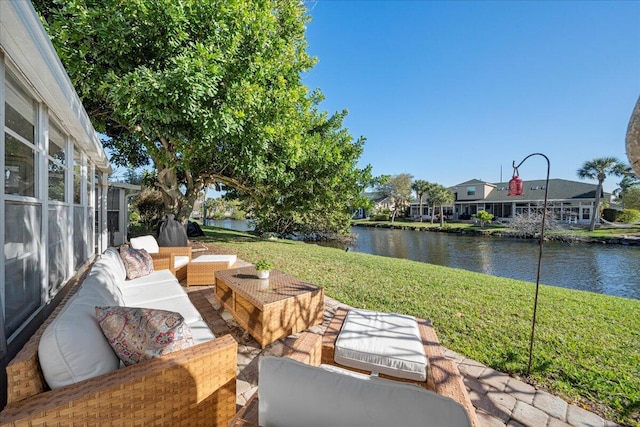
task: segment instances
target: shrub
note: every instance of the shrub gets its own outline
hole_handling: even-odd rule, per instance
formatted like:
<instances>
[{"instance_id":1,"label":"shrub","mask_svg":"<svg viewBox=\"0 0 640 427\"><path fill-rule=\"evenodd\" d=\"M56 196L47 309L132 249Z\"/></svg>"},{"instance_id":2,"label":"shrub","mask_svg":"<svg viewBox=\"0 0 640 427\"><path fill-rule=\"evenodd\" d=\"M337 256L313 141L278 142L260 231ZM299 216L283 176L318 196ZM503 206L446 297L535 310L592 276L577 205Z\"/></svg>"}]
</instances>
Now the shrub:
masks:
<instances>
[{"instance_id":1,"label":"shrub","mask_svg":"<svg viewBox=\"0 0 640 427\"><path fill-rule=\"evenodd\" d=\"M479 210L475 216L480 222L481 229L482 228L483 228L485 224L485 223L489 223L493 220L494 216L494 215L483 210Z\"/></svg>"},{"instance_id":2,"label":"shrub","mask_svg":"<svg viewBox=\"0 0 640 427\"><path fill-rule=\"evenodd\" d=\"M152 226L159 222L162 218L164 213L164 204L161 193L155 190L145 189L137 198L133 203L137 207L140 217L140 221L147 226Z\"/></svg>"},{"instance_id":3,"label":"shrub","mask_svg":"<svg viewBox=\"0 0 640 427\"><path fill-rule=\"evenodd\" d=\"M640 210L634 209L625 209L618 212L616 218L616 222L629 223L633 223L640 220Z\"/></svg>"},{"instance_id":4,"label":"shrub","mask_svg":"<svg viewBox=\"0 0 640 427\"><path fill-rule=\"evenodd\" d=\"M370 222L371 221L389 221L390 217L390 215L388 214L374 214L369 217Z\"/></svg>"}]
</instances>

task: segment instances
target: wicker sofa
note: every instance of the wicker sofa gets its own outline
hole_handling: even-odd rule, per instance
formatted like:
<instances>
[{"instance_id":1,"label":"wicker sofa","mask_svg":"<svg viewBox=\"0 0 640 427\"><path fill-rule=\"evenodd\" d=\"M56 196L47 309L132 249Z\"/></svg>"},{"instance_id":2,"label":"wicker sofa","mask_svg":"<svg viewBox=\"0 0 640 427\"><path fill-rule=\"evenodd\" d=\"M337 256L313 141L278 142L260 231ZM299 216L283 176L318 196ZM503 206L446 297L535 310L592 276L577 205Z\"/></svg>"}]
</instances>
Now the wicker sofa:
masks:
<instances>
[{"instance_id":1,"label":"wicker sofa","mask_svg":"<svg viewBox=\"0 0 640 427\"><path fill-rule=\"evenodd\" d=\"M33 425L144 425L224 426L235 414L236 388L237 344L230 335L215 338L170 270L156 271L149 276L125 281L122 262L117 251L110 247L96 262L77 292L55 311L7 367L8 404L0 414L0 426ZM125 367L119 367L119 362L104 352L108 345L95 319L95 305L121 305L161 309L180 312L191 329L196 346Z\"/></svg>"}]
</instances>

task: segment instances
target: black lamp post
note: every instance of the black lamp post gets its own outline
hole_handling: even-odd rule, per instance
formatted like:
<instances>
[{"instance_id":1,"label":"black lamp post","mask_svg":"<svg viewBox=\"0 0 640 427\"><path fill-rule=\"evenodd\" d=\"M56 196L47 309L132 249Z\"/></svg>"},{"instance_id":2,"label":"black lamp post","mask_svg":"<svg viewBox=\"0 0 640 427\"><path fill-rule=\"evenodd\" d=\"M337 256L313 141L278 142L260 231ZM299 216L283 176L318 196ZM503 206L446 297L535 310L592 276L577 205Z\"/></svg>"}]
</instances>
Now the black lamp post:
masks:
<instances>
[{"instance_id":1,"label":"black lamp post","mask_svg":"<svg viewBox=\"0 0 640 427\"><path fill-rule=\"evenodd\" d=\"M518 168L529 158L535 155L543 156L547 163L547 172L545 186L543 209L539 245L539 254L538 258L536 282L534 306L529 349L529 356L527 372L529 376L532 362L533 343L534 339L537 309L540 278L541 266L544 243L545 226L547 209L547 203L550 169L550 162L547 156L541 153L532 153L524 158L517 166L514 160L512 164L514 169L513 176L509 183L509 191L508 196L519 196L523 194L523 183L519 176Z\"/></svg>"}]
</instances>

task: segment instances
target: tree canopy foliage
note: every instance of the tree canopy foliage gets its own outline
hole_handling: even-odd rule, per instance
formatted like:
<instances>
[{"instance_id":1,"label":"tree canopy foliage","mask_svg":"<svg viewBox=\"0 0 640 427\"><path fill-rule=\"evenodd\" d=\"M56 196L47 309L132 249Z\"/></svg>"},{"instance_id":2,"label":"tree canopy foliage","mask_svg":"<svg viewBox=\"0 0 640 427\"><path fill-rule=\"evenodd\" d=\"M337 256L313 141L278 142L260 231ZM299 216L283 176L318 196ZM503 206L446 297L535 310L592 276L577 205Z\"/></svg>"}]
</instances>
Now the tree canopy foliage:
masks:
<instances>
[{"instance_id":1,"label":"tree canopy foliage","mask_svg":"<svg viewBox=\"0 0 640 427\"><path fill-rule=\"evenodd\" d=\"M391 209L391 223L395 220L396 215L404 209L410 206L410 203L412 199L412 182L413 176L406 173L402 173L397 175L384 177L377 186L377 191L383 194L388 199Z\"/></svg>"},{"instance_id":2,"label":"tree canopy foliage","mask_svg":"<svg viewBox=\"0 0 640 427\"><path fill-rule=\"evenodd\" d=\"M166 209L183 219L188 216L198 195L209 186L234 190L252 204L259 220L266 228L273 222L291 222L294 215L306 215L312 210L308 220L320 218L319 212L347 218L350 203L359 196L371 178L369 168L358 169L356 163L362 151L363 139L355 141L342 126L345 111L332 116L316 111L322 96L319 91L310 93L301 81L301 74L311 69L316 61L306 53L305 29L309 18L302 2L295 0L182 0L33 0L46 28L97 131L109 136L104 145L113 151L112 162L133 168L151 164L157 170L156 185L162 194ZM306 219L296 218L295 223L313 227ZM263 206L274 200L283 202L276 206ZM307 194L303 190L305 184L314 189Z\"/></svg>"}]
</instances>

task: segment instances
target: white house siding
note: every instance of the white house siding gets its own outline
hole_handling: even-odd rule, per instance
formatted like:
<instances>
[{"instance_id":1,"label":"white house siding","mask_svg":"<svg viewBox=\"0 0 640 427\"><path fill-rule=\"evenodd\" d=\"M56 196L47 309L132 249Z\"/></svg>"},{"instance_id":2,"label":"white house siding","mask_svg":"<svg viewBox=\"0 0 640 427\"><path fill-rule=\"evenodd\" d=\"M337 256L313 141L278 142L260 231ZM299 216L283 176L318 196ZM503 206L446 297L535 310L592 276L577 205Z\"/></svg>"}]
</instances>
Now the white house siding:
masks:
<instances>
[{"instance_id":1,"label":"white house siding","mask_svg":"<svg viewBox=\"0 0 640 427\"><path fill-rule=\"evenodd\" d=\"M26 1L0 1L0 124L0 161L4 166L5 183L0 202L0 243L4 249L4 257L0 267L0 356L2 407L6 399L4 368L48 312L52 310L63 293L64 285L77 269L106 247L106 180L110 167L101 143L59 59L30 2Z\"/></svg>"}]
</instances>

